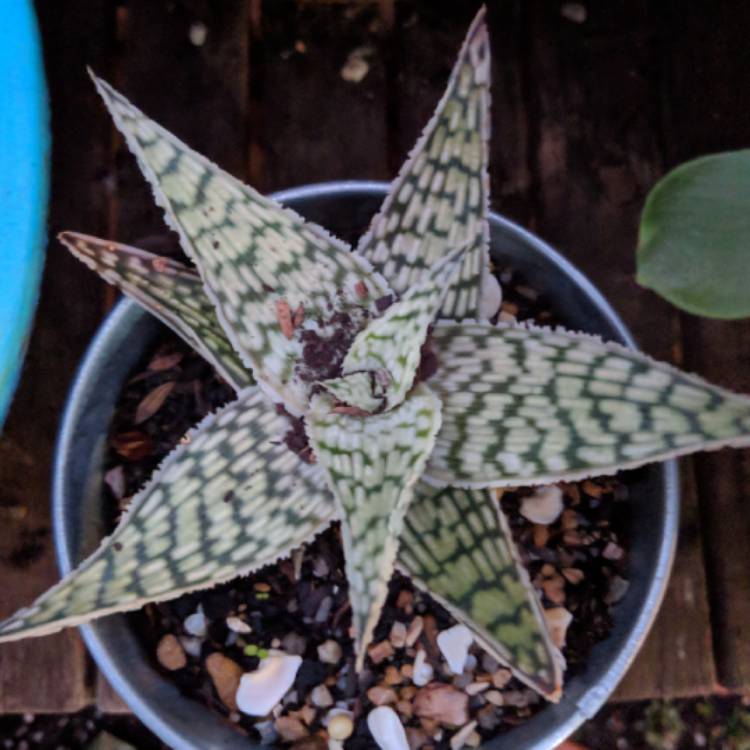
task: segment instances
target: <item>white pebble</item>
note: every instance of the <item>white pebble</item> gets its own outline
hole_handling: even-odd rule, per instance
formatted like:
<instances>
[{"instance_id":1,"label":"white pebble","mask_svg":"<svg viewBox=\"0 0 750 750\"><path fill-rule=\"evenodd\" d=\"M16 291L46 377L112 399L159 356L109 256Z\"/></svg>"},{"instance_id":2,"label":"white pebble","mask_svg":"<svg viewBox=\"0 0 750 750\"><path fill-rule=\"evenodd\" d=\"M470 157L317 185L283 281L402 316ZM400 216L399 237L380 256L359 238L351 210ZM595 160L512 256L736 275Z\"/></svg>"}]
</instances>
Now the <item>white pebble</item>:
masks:
<instances>
[{"instance_id":1,"label":"white pebble","mask_svg":"<svg viewBox=\"0 0 750 750\"><path fill-rule=\"evenodd\" d=\"M340 645L336 641L329 639L318 646L317 650L319 660L324 663L335 664L339 662L342 656L342 650Z\"/></svg>"},{"instance_id":2,"label":"white pebble","mask_svg":"<svg viewBox=\"0 0 750 750\"><path fill-rule=\"evenodd\" d=\"M303 660L299 655L273 654L262 660L257 670L242 675L236 695L236 702L239 710L248 715L257 716L265 716L274 708L293 685L297 672Z\"/></svg>"},{"instance_id":3,"label":"white pebble","mask_svg":"<svg viewBox=\"0 0 750 750\"><path fill-rule=\"evenodd\" d=\"M413 671L412 680L415 685L421 687L426 685L432 680L434 673L433 668L426 659L426 652L422 649L418 650L413 666Z\"/></svg>"},{"instance_id":4,"label":"white pebble","mask_svg":"<svg viewBox=\"0 0 750 750\"><path fill-rule=\"evenodd\" d=\"M197 611L186 618L183 624L186 632L196 637L201 638L206 637L208 622L200 606Z\"/></svg>"},{"instance_id":5,"label":"white pebble","mask_svg":"<svg viewBox=\"0 0 750 750\"><path fill-rule=\"evenodd\" d=\"M495 275L485 268L482 273L479 306L479 316L483 319L490 319L496 315L502 303L502 292L501 287Z\"/></svg>"},{"instance_id":6,"label":"white pebble","mask_svg":"<svg viewBox=\"0 0 750 750\"><path fill-rule=\"evenodd\" d=\"M477 721L471 721L465 725L451 737L450 742L451 750L460 750L464 745L469 736L472 734L477 725Z\"/></svg>"},{"instance_id":7,"label":"white pebble","mask_svg":"<svg viewBox=\"0 0 750 750\"><path fill-rule=\"evenodd\" d=\"M202 640L194 637L181 637L179 640L185 652L196 658L200 658L202 647Z\"/></svg>"},{"instance_id":8,"label":"white pebble","mask_svg":"<svg viewBox=\"0 0 750 750\"><path fill-rule=\"evenodd\" d=\"M340 712L329 718L327 729L330 738L335 741L341 741L346 739L351 736L354 728L353 720L348 712Z\"/></svg>"},{"instance_id":9,"label":"white pebble","mask_svg":"<svg viewBox=\"0 0 750 750\"><path fill-rule=\"evenodd\" d=\"M323 684L319 684L311 692L311 701L316 707L325 708L330 707L333 703L333 698L327 686Z\"/></svg>"},{"instance_id":10,"label":"white pebble","mask_svg":"<svg viewBox=\"0 0 750 750\"><path fill-rule=\"evenodd\" d=\"M522 501L520 508L520 514L533 523L544 525L548 525L554 522L560 515L563 509L563 493L558 485L549 485L537 489L531 496L525 497Z\"/></svg>"},{"instance_id":11,"label":"white pebble","mask_svg":"<svg viewBox=\"0 0 750 750\"><path fill-rule=\"evenodd\" d=\"M563 607L555 607L544 610L544 614L548 630L549 630L551 639L556 646L561 649L565 646L566 640L566 632L574 616L568 610Z\"/></svg>"},{"instance_id":12,"label":"white pebble","mask_svg":"<svg viewBox=\"0 0 750 750\"><path fill-rule=\"evenodd\" d=\"M371 711L368 715L367 720L368 727L375 741L382 750L409 750L409 745L403 725L397 713L391 708L387 706L380 706Z\"/></svg>"},{"instance_id":13,"label":"white pebble","mask_svg":"<svg viewBox=\"0 0 750 750\"><path fill-rule=\"evenodd\" d=\"M474 640L471 632L465 625L457 625L439 633L437 637L437 644L451 671L455 674L462 674L467 660L468 651Z\"/></svg>"},{"instance_id":14,"label":"white pebble","mask_svg":"<svg viewBox=\"0 0 750 750\"><path fill-rule=\"evenodd\" d=\"M207 37L208 31L207 27L202 22L195 22L190 26L189 33L189 38L192 44L196 46L202 46L205 42Z\"/></svg>"},{"instance_id":15,"label":"white pebble","mask_svg":"<svg viewBox=\"0 0 750 750\"><path fill-rule=\"evenodd\" d=\"M250 625L240 618L235 616L226 617L226 624L229 629L236 633L243 634L248 634L252 632L252 629Z\"/></svg>"}]
</instances>

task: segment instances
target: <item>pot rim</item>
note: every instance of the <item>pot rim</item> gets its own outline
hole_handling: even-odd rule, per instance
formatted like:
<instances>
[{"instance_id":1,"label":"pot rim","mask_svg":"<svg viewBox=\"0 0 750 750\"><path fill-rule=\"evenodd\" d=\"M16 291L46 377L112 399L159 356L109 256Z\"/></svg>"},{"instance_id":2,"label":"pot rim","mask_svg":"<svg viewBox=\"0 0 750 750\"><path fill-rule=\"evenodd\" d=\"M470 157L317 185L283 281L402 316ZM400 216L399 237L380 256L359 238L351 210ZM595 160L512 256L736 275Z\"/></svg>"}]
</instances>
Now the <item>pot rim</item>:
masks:
<instances>
[{"instance_id":1,"label":"pot rim","mask_svg":"<svg viewBox=\"0 0 750 750\"><path fill-rule=\"evenodd\" d=\"M622 649L597 682L589 686L577 697L568 715L552 720L550 729L544 736L525 746L528 750L551 750L568 737L585 721L593 717L622 679L646 638L664 597L676 549L679 515L679 483L676 460L661 462L662 479L664 487L662 532L652 578L640 603L640 608ZM75 551L66 530L68 523L64 499L66 487L70 480L68 458L75 443L76 425L80 417L78 405L86 392L100 356L112 335L138 305L125 297L118 302L103 322L90 344L77 372L67 400L55 450L52 487L52 522L58 568L63 576L73 570ZM96 623L79 626L86 645L97 664L112 686L144 724L169 745L176 748L196 748L178 731L128 682L128 671L118 668L110 654L111 645L98 629ZM637 349L632 335L606 299L581 271L540 238L496 212L490 212L490 222L533 247L588 297L624 344ZM390 183L381 181L342 180L308 184L275 192L270 196L284 204L304 199L333 197L349 194L384 197ZM530 721L498 738L516 737L524 727L535 723Z\"/></svg>"}]
</instances>

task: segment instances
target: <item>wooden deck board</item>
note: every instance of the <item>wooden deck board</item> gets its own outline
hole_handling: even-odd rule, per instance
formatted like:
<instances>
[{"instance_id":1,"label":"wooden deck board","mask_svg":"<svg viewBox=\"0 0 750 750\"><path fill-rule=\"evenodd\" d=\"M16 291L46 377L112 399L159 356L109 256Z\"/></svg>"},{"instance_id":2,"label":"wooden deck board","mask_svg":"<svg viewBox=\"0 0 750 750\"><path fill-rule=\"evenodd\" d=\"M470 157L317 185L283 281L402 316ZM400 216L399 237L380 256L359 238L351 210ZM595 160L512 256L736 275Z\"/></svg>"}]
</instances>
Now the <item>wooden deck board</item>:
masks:
<instances>
[{"instance_id":1,"label":"wooden deck board","mask_svg":"<svg viewBox=\"0 0 750 750\"><path fill-rule=\"evenodd\" d=\"M49 493L54 440L64 400L81 356L103 313L103 292L89 271L60 248L54 237L58 230L72 228L105 231L107 211L108 125L84 70L87 63L106 72L112 57L113 4L102 0L75 2L40 3L43 42L45 46L53 128L51 202L49 217L49 244L38 310L19 387L0 441L0 515L3 531L0 540L0 617L24 605L58 579L51 536ZM31 711L44 712L75 711L90 702L90 687L87 682L85 652L77 631L71 630L39 640L0 645L0 712ZM87 25L80 25L78 13L87 16Z\"/></svg>"},{"instance_id":2,"label":"wooden deck board","mask_svg":"<svg viewBox=\"0 0 750 750\"><path fill-rule=\"evenodd\" d=\"M749 146L750 110L746 94L750 83L750 57L747 53L746 31L750 23L750 6L737 0L715 3L702 0L686 5L678 2L664 3L661 25L671 33L664 35L663 58L663 128L666 158L670 166L706 153ZM750 516L746 510L750 490L750 450L696 456L701 526L704 540L706 569L709 581L709 597L719 682L731 691L750 692L750 545ZM731 389L750 393L750 321L714 321L683 315L685 362L687 368Z\"/></svg>"},{"instance_id":3,"label":"wooden deck board","mask_svg":"<svg viewBox=\"0 0 750 750\"><path fill-rule=\"evenodd\" d=\"M662 163L658 138L660 109L654 74L659 59L655 27L647 3L614 2L590 7L585 25L561 21L556 6L535 4L531 13L529 36L531 47L529 82L534 174L537 187L535 228L589 276L618 310L643 349L657 358L681 364L679 316L674 308L634 283L634 260L639 212L647 191L661 171ZM672 696L710 692L715 683L715 668L709 633L708 611L700 534L695 533L695 490L692 472L683 472L684 507L679 550L667 601L643 651L636 660L623 687L620 697Z\"/></svg>"}]
</instances>

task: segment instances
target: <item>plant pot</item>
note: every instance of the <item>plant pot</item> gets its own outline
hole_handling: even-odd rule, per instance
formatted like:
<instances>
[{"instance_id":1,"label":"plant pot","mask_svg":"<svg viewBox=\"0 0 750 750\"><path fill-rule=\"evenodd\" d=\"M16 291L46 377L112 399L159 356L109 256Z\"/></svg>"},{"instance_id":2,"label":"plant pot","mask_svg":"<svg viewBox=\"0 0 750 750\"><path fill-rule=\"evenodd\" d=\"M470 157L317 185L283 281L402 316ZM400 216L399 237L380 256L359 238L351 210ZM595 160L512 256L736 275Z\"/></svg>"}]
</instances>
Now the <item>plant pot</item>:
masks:
<instances>
[{"instance_id":1,"label":"plant pot","mask_svg":"<svg viewBox=\"0 0 750 750\"><path fill-rule=\"evenodd\" d=\"M527 748L537 750L550 750L596 712L621 679L646 636L664 593L675 548L678 516L678 482L674 461L628 473L631 500L630 587L624 598L616 605L612 633L593 648L585 668L568 681L560 704L546 706L533 719L485 745L496 750ZM162 325L132 302L123 300L115 307L91 345L75 381L62 422L55 465L53 496L54 531L61 572L68 573L102 537L101 509L104 455L108 426L126 377L155 341ZM233 729L220 715L185 697L154 668L124 616L112 616L81 628L85 640L104 675L142 721L174 749L248 748L253 744ZM625 326L590 282L546 244L508 220L495 214L491 215L492 255L496 262L511 262L535 288L545 293L567 327L590 332L633 346L633 342ZM296 188L276 194L275 198L345 238L364 228L387 192L385 183L337 182Z\"/></svg>"}]
</instances>

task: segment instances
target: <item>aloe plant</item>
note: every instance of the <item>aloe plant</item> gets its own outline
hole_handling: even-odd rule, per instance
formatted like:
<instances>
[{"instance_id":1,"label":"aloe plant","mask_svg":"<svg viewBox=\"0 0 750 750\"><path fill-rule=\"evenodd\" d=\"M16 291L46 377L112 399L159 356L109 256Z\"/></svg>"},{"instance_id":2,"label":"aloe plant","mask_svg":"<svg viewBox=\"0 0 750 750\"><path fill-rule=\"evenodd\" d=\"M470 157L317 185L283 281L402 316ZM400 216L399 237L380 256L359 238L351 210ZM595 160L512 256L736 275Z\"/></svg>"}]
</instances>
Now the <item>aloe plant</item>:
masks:
<instances>
[{"instance_id":1,"label":"aloe plant","mask_svg":"<svg viewBox=\"0 0 750 750\"><path fill-rule=\"evenodd\" d=\"M358 667L362 666L395 567L471 629L479 643L511 668L516 676L552 701L560 697L563 662L546 629L543 613L491 488L555 482L605 474L701 449L750 444L750 401L628 349L581 333L490 322L500 305L500 289L490 271L488 253L488 125L490 59L487 32L481 11L469 32L438 108L356 250L233 178L152 121L102 80L93 80L195 268L116 243L66 231L60 238L76 256L164 321L200 352L237 391L236 400L201 422L166 459L151 481L139 492L112 535L72 573L28 607L0 624L0 641L35 636L215 584L273 563L338 520L342 530Z\"/></svg>"}]
</instances>

